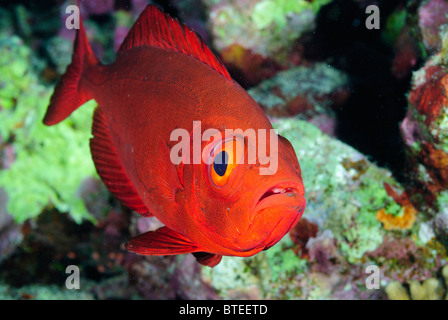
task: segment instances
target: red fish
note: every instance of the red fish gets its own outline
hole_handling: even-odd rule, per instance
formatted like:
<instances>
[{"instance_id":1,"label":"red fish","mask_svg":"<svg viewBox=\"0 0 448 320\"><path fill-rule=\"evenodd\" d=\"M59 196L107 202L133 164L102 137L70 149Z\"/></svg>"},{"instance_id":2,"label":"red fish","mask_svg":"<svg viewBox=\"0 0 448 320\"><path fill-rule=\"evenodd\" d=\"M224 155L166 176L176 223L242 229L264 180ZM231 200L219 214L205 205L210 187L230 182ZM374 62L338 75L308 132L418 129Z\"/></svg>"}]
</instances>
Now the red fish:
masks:
<instances>
[{"instance_id":1,"label":"red fish","mask_svg":"<svg viewBox=\"0 0 448 320\"><path fill-rule=\"evenodd\" d=\"M99 105L95 111L90 144L92 157L99 175L109 190L129 208L145 216L156 216L165 226L132 238L127 244L127 249L140 255L165 255L193 253L199 263L213 267L220 262L223 255L236 256L251 256L274 245L298 222L306 206L300 167L295 152L287 139L279 136L277 150L272 149L271 134L261 137L261 130L272 130L272 125L257 103L231 77L224 66L196 33L150 4L141 14L118 51L116 61L110 65L102 65L91 51L82 23L76 37L72 62L56 87L44 119L46 125L56 125L88 100L94 99ZM219 134L199 142L200 151L208 161L174 163L171 154L179 140L171 141L174 129L183 129L194 136L200 120L200 134L211 128L216 129ZM254 130L258 141L266 140L265 145L277 159L277 165L272 174L260 174L260 169L270 167L258 157L254 161L229 161L228 156L248 160L249 140L247 136L236 135L230 138L223 133L228 129ZM197 152L194 145L181 156Z\"/></svg>"}]
</instances>

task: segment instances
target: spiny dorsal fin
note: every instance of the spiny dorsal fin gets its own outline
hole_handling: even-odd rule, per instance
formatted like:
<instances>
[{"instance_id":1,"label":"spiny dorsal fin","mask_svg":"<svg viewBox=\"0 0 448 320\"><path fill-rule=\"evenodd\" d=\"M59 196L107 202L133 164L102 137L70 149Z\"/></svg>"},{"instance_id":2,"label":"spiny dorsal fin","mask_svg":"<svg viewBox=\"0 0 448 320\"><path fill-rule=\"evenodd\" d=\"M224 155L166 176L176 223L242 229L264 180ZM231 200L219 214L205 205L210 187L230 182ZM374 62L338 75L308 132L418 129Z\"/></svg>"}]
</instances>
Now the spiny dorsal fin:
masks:
<instances>
[{"instance_id":1,"label":"spiny dorsal fin","mask_svg":"<svg viewBox=\"0 0 448 320\"><path fill-rule=\"evenodd\" d=\"M92 130L93 137L90 143L92 157L98 173L110 192L114 194L128 208L135 211L144 216L152 216L139 196L129 179L121 164L112 142L106 121L100 107L94 111Z\"/></svg>"},{"instance_id":2,"label":"spiny dorsal fin","mask_svg":"<svg viewBox=\"0 0 448 320\"><path fill-rule=\"evenodd\" d=\"M151 46L169 49L188 55L208 65L217 71L226 78L232 82L233 80L223 64L207 46L200 36L183 24L162 12L155 5L148 5L142 13L130 31L119 49L119 54L132 48L140 46Z\"/></svg>"}]
</instances>

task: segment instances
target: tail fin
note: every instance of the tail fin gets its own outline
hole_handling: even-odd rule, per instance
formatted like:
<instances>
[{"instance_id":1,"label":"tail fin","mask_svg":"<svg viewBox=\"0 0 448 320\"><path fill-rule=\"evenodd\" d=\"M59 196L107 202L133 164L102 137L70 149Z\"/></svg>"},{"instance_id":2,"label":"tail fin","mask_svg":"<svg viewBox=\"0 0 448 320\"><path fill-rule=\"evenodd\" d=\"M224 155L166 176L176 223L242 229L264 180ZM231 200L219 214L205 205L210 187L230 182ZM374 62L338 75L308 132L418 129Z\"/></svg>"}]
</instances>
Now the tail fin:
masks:
<instances>
[{"instance_id":1,"label":"tail fin","mask_svg":"<svg viewBox=\"0 0 448 320\"><path fill-rule=\"evenodd\" d=\"M77 32L71 64L68 67L65 74L60 79L56 86L45 116L43 120L43 124L50 126L58 123L66 118L75 110L80 106L92 98L85 93L79 86L79 82L86 67L100 63L95 56L89 44L82 21L80 21L80 27Z\"/></svg>"}]
</instances>

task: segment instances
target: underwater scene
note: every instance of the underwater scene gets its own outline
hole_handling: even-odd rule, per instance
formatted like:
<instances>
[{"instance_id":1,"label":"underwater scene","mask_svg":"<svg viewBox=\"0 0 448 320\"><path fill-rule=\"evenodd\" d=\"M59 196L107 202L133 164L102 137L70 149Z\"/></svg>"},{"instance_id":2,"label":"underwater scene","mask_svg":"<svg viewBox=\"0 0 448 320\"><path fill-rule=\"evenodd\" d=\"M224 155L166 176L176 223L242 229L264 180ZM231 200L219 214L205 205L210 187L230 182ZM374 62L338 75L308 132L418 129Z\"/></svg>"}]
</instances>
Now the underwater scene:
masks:
<instances>
[{"instance_id":1,"label":"underwater scene","mask_svg":"<svg viewBox=\"0 0 448 320\"><path fill-rule=\"evenodd\" d=\"M0 1L0 300L444 300L448 298L448 0L72 0L16 1Z\"/></svg>"}]
</instances>

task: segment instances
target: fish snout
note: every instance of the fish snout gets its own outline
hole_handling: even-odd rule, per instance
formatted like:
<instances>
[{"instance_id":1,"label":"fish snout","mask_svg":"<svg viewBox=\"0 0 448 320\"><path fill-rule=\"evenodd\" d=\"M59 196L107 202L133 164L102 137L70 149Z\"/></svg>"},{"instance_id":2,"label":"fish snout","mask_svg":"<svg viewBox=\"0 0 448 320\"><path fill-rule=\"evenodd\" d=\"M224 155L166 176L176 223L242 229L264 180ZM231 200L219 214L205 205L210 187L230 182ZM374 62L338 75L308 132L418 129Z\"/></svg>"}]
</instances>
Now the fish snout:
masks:
<instances>
[{"instance_id":1,"label":"fish snout","mask_svg":"<svg viewBox=\"0 0 448 320\"><path fill-rule=\"evenodd\" d=\"M254 206L252 212L253 215L252 220L258 215L260 211L271 208L286 206L289 207L296 205L302 212L304 209L305 203L303 183L288 181L284 181L275 184L268 187L261 188L255 193L254 200L255 198Z\"/></svg>"},{"instance_id":2,"label":"fish snout","mask_svg":"<svg viewBox=\"0 0 448 320\"><path fill-rule=\"evenodd\" d=\"M252 235L252 239L257 239L257 243L249 244L249 240L246 245L266 249L279 241L300 219L306 207L306 200L304 196L304 192L303 185L299 183L290 181L284 181L267 187L261 188L256 192L254 204L251 211L250 226L247 233Z\"/></svg>"}]
</instances>

